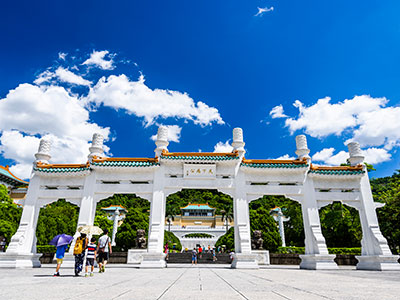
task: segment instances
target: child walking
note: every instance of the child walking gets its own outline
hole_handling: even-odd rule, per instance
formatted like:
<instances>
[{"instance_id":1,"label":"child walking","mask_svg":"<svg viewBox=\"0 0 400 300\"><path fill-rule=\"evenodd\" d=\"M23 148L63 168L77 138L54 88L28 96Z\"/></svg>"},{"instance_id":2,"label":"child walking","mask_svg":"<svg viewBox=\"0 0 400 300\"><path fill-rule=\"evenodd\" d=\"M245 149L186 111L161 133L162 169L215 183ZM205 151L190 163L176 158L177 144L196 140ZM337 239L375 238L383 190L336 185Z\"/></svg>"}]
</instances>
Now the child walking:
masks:
<instances>
[{"instance_id":1,"label":"child walking","mask_svg":"<svg viewBox=\"0 0 400 300\"><path fill-rule=\"evenodd\" d=\"M90 242L87 247L87 253L85 271L85 277L88 277L88 269L89 265L91 268L90 276L93 276L94 274L94 262L96 258L97 250L96 252L97 247L95 243L96 242L96 238L92 237Z\"/></svg>"}]
</instances>

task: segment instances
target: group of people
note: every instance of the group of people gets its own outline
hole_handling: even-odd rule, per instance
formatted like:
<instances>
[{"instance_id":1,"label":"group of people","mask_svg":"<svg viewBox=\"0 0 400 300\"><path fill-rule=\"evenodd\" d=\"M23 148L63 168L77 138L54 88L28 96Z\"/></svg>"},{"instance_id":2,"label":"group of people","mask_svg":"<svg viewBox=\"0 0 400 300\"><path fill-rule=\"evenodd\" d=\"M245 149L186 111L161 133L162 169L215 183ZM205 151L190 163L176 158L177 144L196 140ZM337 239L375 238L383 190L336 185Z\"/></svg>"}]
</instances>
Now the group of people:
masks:
<instances>
[{"instance_id":1,"label":"group of people","mask_svg":"<svg viewBox=\"0 0 400 300\"><path fill-rule=\"evenodd\" d=\"M216 248L215 247L211 248L209 245L208 248L207 248L199 246L200 247L196 247L191 251L192 257L192 265L195 264L197 265L198 257L201 259L202 258L202 254L206 252L207 251L208 253L212 253L213 261L213 262L217 261L217 257L216 255L217 253L221 253L221 249L220 247Z\"/></svg>"},{"instance_id":2,"label":"group of people","mask_svg":"<svg viewBox=\"0 0 400 300\"><path fill-rule=\"evenodd\" d=\"M105 272L105 267L109 258L109 256L112 252L110 237L108 235L108 231L106 228L104 231L104 235L99 238L97 246L96 243L96 238L91 236L90 243L86 234L82 233L76 240L73 253L75 258L75 276L78 276L82 272L85 259L86 257L85 273L85 277L92 276L94 275L94 269L96 258L98 259L99 274ZM59 270L62 264L65 253L69 245L63 245L58 247L57 246L56 254L57 264L56 271L53 276L60 276ZM90 266L90 274L88 272Z\"/></svg>"}]
</instances>

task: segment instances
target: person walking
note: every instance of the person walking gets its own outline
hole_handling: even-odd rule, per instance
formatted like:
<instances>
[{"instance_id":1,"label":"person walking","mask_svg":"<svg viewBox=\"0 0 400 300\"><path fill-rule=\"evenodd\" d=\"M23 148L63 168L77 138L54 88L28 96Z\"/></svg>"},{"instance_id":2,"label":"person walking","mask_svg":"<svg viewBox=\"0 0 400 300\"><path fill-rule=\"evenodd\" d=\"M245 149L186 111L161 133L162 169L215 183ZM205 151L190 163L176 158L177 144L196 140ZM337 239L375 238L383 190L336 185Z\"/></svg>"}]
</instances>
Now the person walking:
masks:
<instances>
[{"instance_id":1,"label":"person walking","mask_svg":"<svg viewBox=\"0 0 400 300\"><path fill-rule=\"evenodd\" d=\"M216 252L215 246L212 250L213 262L217 261Z\"/></svg>"},{"instance_id":2,"label":"person walking","mask_svg":"<svg viewBox=\"0 0 400 300\"><path fill-rule=\"evenodd\" d=\"M108 235L108 229L104 229L104 235L100 237L98 242L97 251L99 259L99 273L105 272L105 267L109 259L109 255L112 254L112 249L110 239Z\"/></svg>"},{"instance_id":3,"label":"person walking","mask_svg":"<svg viewBox=\"0 0 400 300\"><path fill-rule=\"evenodd\" d=\"M202 259L202 254L203 248L200 246L198 250L199 252L199 259Z\"/></svg>"},{"instance_id":4,"label":"person walking","mask_svg":"<svg viewBox=\"0 0 400 300\"><path fill-rule=\"evenodd\" d=\"M87 238L85 233L81 233L80 237L78 237L75 243L74 249L73 253L75 257L75 276L79 276L79 273L82 272L85 253L86 248L88 244L88 238Z\"/></svg>"},{"instance_id":5,"label":"person walking","mask_svg":"<svg viewBox=\"0 0 400 300\"><path fill-rule=\"evenodd\" d=\"M192 265L195 264L197 265L197 253L196 248L193 248L192 253Z\"/></svg>"},{"instance_id":6,"label":"person walking","mask_svg":"<svg viewBox=\"0 0 400 300\"><path fill-rule=\"evenodd\" d=\"M53 276L60 276L59 269L60 271L61 264L62 264L66 249L68 248L68 244L64 244L66 245L61 245L56 248L56 254L57 264L56 271Z\"/></svg>"},{"instance_id":7,"label":"person walking","mask_svg":"<svg viewBox=\"0 0 400 300\"><path fill-rule=\"evenodd\" d=\"M168 243L166 243L164 247L165 259L167 261L168 261L169 255L169 250Z\"/></svg>"},{"instance_id":8,"label":"person walking","mask_svg":"<svg viewBox=\"0 0 400 300\"><path fill-rule=\"evenodd\" d=\"M91 269L90 276L94 276L94 262L96 258L96 246L95 241L96 243L96 238L92 237L90 242L87 247L86 265L85 268L85 277L88 277L88 268L90 265Z\"/></svg>"}]
</instances>

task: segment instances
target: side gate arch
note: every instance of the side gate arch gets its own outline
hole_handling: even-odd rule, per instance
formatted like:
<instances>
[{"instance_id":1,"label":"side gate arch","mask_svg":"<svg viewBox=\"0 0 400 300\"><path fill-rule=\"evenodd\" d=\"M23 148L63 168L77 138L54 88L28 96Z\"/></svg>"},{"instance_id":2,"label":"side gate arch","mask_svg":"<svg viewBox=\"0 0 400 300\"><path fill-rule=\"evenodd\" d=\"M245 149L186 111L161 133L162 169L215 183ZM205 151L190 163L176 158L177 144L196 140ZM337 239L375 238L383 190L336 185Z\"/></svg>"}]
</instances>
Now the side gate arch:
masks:
<instances>
[{"instance_id":1,"label":"side gate arch","mask_svg":"<svg viewBox=\"0 0 400 300\"><path fill-rule=\"evenodd\" d=\"M362 164L363 158L358 142L348 144L351 166L331 167L312 166L305 135L296 136L296 160L254 160L245 158L245 153L242 128L233 129L232 153L203 153L177 152L173 153L168 151L168 129L162 125L158 130L154 158L107 158L103 152L103 136L94 133L87 163L74 165L68 164L49 164L51 143L46 140L41 140L34 164L30 182L18 231L12 238L6 253L0 253L0 267L36 267L40 266L34 243L39 208L47 202L62 198L80 207L78 226L93 225L97 202L115 194L134 194L150 201L150 213L148 243L148 250L142 255L141 268L160 268L165 267L163 247L165 220L166 196L186 188L197 189L215 189L233 197L235 237L235 256L232 264L232 268L258 268L256 256L251 249L249 210L249 203L265 195L283 195L301 204L305 234L305 254L301 256L301 269L336 269L335 256L329 254L322 234L318 209L334 201L338 201L355 208L359 211L363 234L362 241L362 255L357 257L359 262L356 268L374 270L399 270L398 257L392 254L380 230L375 210L378 206L373 200L366 167Z\"/></svg>"}]
</instances>

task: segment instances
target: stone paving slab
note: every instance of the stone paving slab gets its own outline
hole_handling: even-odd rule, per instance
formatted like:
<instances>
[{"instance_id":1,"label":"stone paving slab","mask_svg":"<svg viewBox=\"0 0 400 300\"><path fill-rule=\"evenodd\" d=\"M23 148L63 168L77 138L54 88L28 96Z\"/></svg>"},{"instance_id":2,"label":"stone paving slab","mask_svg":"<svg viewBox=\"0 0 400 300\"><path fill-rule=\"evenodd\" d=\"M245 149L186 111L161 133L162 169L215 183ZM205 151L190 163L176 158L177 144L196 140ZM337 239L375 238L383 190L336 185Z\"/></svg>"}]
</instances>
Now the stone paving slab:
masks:
<instances>
[{"instance_id":1,"label":"stone paving slab","mask_svg":"<svg viewBox=\"0 0 400 300\"><path fill-rule=\"evenodd\" d=\"M400 272L357 271L352 268L344 268L332 271L315 271L301 270L296 266L275 266L258 270L233 270L226 266L204 265L193 266L189 265L178 265L164 269L144 269L130 268L125 265L111 265L104 274L95 273L95 277L73 277L73 269L61 269L61 277L52 277L55 266L48 266L37 269L16 270L12 269L1 269L0 274L0 299L83 299L87 298L108 299L168 299L172 300L183 299L215 299L219 300L230 299L350 299L399 299L400 291Z\"/></svg>"}]
</instances>

